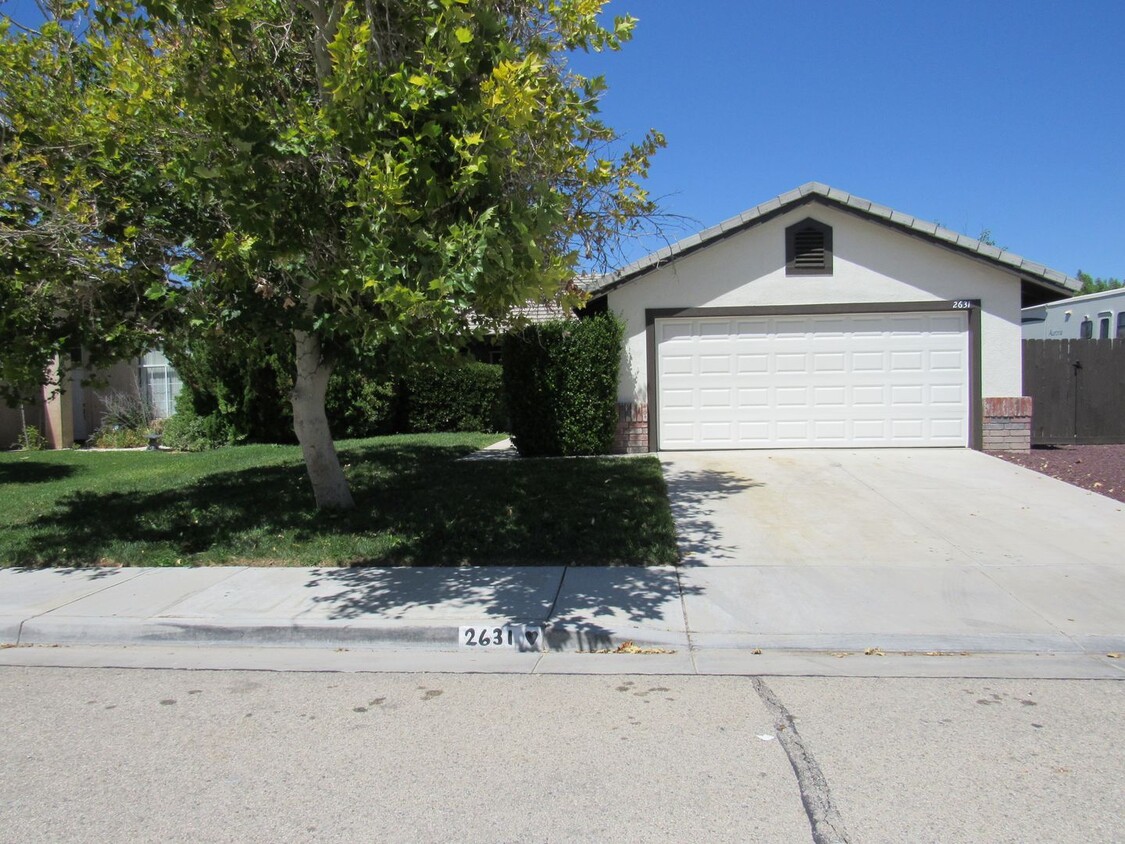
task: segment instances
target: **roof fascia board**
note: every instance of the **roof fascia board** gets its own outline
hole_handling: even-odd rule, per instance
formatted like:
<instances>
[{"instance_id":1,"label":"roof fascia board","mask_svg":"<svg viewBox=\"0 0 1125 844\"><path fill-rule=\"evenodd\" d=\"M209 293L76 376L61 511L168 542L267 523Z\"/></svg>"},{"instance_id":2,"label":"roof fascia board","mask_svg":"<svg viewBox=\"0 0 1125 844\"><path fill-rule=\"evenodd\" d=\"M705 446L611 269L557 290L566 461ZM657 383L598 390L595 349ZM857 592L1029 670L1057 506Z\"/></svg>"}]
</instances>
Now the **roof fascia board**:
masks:
<instances>
[{"instance_id":1,"label":"roof fascia board","mask_svg":"<svg viewBox=\"0 0 1125 844\"><path fill-rule=\"evenodd\" d=\"M976 241L963 235L957 235L957 240L948 240L937 235L918 230L907 224L871 214L836 200L821 197L823 202L851 215L879 224L975 261L983 265L1009 273L1021 282L1028 282L1055 293L1073 294L1072 290L1063 284L1029 274L1014 264L1007 263L977 252L962 241Z\"/></svg>"}]
</instances>

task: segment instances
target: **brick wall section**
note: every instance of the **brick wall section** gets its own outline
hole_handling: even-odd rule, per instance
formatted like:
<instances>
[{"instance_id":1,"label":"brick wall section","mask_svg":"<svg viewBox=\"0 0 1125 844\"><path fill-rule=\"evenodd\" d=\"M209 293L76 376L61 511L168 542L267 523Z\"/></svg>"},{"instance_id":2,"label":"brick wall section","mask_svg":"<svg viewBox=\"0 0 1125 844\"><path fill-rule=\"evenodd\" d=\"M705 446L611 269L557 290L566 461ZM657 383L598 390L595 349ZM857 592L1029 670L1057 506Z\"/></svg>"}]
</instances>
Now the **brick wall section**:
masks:
<instances>
[{"instance_id":1,"label":"brick wall section","mask_svg":"<svg viewBox=\"0 0 1125 844\"><path fill-rule=\"evenodd\" d=\"M618 402L618 421L614 445L614 453L640 453L649 451L648 434L648 405L643 403Z\"/></svg>"},{"instance_id":2,"label":"brick wall section","mask_svg":"<svg viewBox=\"0 0 1125 844\"><path fill-rule=\"evenodd\" d=\"M1030 450L1032 402L1031 397L987 397L983 400L982 447L984 451L1026 451Z\"/></svg>"}]
</instances>

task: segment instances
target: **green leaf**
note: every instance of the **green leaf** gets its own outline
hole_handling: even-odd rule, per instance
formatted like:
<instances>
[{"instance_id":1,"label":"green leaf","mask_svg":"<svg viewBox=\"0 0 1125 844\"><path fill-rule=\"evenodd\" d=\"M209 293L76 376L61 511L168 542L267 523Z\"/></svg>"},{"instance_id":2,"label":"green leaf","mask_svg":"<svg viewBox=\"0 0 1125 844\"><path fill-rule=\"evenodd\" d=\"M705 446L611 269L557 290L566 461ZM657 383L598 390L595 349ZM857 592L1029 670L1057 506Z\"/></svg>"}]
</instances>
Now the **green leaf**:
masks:
<instances>
[{"instance_id":1,"label":"green leaf","mask_svg":"<svg viewBox=\"0 0 1125 844\"><path fill-rule=\"evenodd\" d=\"M470 43L473 39L473 34L467 27L458 27L455 31L455 35L459 43L464 44Z\"/></svg>"}]
</instances>

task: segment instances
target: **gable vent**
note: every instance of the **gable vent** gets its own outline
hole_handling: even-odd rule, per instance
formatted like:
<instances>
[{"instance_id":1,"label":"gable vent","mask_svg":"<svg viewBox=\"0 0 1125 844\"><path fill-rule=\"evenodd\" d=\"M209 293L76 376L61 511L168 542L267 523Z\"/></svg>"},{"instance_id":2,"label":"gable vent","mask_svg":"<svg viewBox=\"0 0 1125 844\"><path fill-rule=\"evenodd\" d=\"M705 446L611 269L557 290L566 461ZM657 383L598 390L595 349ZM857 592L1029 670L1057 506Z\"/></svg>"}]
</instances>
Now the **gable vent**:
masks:
<instances>
[{"instance_id":1,"label":"gable vent","mask_svg":"<svg viewBox=\"0 0 1125 844\"><path fill-rule=\"evenodd\" d=\"M786 274L791 275L832 275L832 231L831 227L810 218L786 228Z\"/></svg>"},{"instance_id":2,"label":"gable vent","mask_svg":"<svg viewBox=\"0 0 1125 844\"><path fill-rule=\"evenodd\" d=\"M825 265L825 239L824 232L809 228L796 232L794 242L795 247L794 266L803 269L823 269Z\"/></svg>"}]
</instances>

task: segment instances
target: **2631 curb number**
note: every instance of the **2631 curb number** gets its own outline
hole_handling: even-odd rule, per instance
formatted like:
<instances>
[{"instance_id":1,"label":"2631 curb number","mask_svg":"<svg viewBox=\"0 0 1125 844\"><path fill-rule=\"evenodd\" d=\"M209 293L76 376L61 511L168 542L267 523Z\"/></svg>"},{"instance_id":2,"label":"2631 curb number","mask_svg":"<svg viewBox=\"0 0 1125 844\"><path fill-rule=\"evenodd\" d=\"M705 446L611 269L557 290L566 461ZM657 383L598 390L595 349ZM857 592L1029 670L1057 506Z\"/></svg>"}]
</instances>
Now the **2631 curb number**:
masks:
<instances>
[{"instance_id":1,"label":"2631 curb number","mask_svg":"<svg viewBox=\"0 0 1125 844\"><path fill-rule=\"evenodd\" d=\"M464 626L459 628L459 646L465 648L503 649L510 648L521 650L539 651L545 647L545 640L543 628L535 625L508 625L495 626Z\"/></svg>"}]
</instances>

